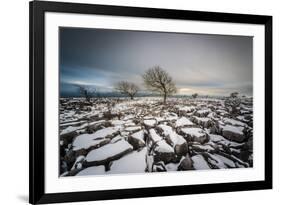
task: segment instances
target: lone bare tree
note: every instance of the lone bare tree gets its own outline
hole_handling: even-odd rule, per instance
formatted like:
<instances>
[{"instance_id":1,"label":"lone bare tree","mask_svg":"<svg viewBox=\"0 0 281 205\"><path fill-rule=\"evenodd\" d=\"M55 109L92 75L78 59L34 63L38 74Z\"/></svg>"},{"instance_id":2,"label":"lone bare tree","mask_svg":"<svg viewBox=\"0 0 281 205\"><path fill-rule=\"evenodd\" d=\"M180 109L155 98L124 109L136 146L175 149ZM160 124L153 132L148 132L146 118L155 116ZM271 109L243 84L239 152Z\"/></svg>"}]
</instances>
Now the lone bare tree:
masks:
<instances>
[{"instance_id":1,"label":"lone bare tree","mask_svg":"<svg viewBox=\"0 0 281 205\"><path fill-rule=\"evenodd\" d=\"M135 84L130 82L122 81L121 81L116 84L115 89L121 93L122 94L124 94L128 96L132 99L133 99L135 95L136 95L139 90L139 87Z\"/></svg>"},{"instance_id":2,"label":"lone bare tree","mask_svg":"<svg viewBox=\"0 0 281 205\"><path fill-rule=\"evenodd\" d=\"M232 115L236 115L239 114L240 110L241 99L238 97L239 93L238 92L235 92L231 93L229 97L228 96L224 103L225 105L225 106Z\"/></svg>"},{"instance_id":3,"label":"lone bare tree","mask_svg":"<svg viewBox=\"0 0 281 205\"><path fill-rule=\"evenodd\" d=\"M177 92L176 86L175 85L173 81L171 76L164 70L159 66L154 66L146 71L144 75L142 76L143 78L144 83L147 88L148 89L154 92L156 92L160 94L163 98L164 103L166 103L166 98L171 95Z\"/></svg>"},{"instance_id":4,"label":"lone bare tree","mask_svg":"<svg viewBox=\"0 0 281 205\"><path fill-rule=\"evenodd\" d=\"M91 98L94 94L96 91L96 89L92 88L87 88L86 86L82 85L76 85L78 88L81 95L82 96L86 98L86 101L90 102Z\"/></svg>"},{"instance_id":5,"label":"lone bare tree","mask_svg":"<svg viewBox=\"0 0 281 205\"><path fill-rule=\"evenodd\" d=\"M198 97L198 93L194 93L193 95L192 93L192 96L194 99Z\"/></svg>"},{"instance_id":6,"label":"lone bare tree","mask_svg":"<svg viewBox=\"0 0 281 205\"><path fill-rule=\"evenodd\" d=\"M238 92L234 92L230 94L230 97L233 98L237 98L239 93Z\"/></svg>"}]
</instances>

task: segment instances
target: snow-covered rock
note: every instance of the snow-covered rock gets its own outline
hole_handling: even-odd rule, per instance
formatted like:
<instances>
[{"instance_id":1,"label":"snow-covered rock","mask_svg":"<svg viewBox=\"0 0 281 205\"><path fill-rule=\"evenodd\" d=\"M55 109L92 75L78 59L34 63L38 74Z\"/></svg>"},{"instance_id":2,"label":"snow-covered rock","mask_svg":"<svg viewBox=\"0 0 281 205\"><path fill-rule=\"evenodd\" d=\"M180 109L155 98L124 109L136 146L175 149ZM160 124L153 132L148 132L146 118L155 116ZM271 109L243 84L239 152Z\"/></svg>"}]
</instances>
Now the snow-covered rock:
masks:
<instances>
[{"instance_id":1,"label":"snow-covered rock","mask_svg":"<svg viewBox=\"0 0 281 205\"><path fill-rule=\"evenodd\" d=\"M196 111L194 114L195 115L199 117L206 117L211 111L211 110L207 108L205 109L201 109Z\"/></svg>"},{"instance_id":2,"label":"snow-covered rock","mask_svg":"<svg viewBox=\"0 0 281 205\"><path fill-rule=\"evenodd\" d=\"M193 163L192 159L190 157L188 153L183 160L181 160L179 167L178 165L178 169L179 171L190 170L194 170Z\"/></svg>"},{"instance_id":3,"label":"snow-covered rock","mask_svg":"<svg viewBox=\"0 0 281 205\"><path fill-rule=\"evenodd\" d=\"M223 121L226 125L227 124L235 126L241 126L243 127L248 126L246 124L240 121L233 119L228 118L224 118Z\"/></svg>"},{"instance_id":4,"label":"snow-covered rock","mask_svg":"<svg viewBox=\"0 0 281 205\"><path fill-rule=\"evenodd\" d=\"M97 146L98 147L108 143L110 140L107 139L112 139L113 137L119 133L119 129L118 129L114 127L108 127L103 129L102 129L95 132L96 133L88 134L83 134L76 137L73 142L73 150L77 151L78 150L83 149L87 149L93 146Z\"/></svg>"},{"instance_id":5,"label":"snow-covered rock","mask_svg":"<svg viewBox=\"0 0 281 205\"><path fill-rule=\"evenodd\" d=\"M76 174L76 176L80 176L95 175L102 175L106 173L105 171L105 167L103 166L91 166L93 167L89 167L83 170Z\"/></svg>"},{"instance_id":6,"label":"snow-covered rock","mask_svg":"<svg viewBox=\"0 0 281 205\"><path fill-rule=\"evenodd\" d=\"M198 142L202 144L208 141L209 141L209 137L208 135L203 129L194 127L190 127L186 128L181 128L181 134L185 136L185 139L186 137L188 141L193 141Z\"/></svg>"},{"instance_id":7,"label":"snow-covered rock","mask_svg":"<svg viewBox=\"0 0 281 205\"><path fill-rule=\"evenodd\" d=\"M157 134L155 129L150 129L149 132L149 136L153 143L155 143L159 141L163 140L163 138Z\"/></svg>"},{"instance_id":8,"label":"snow-covered rock","mask_svg":"<svg viewBox=\"0 0 281 205\"><path fill-rule=\"evenodd\" d=\"M138 151L134 151L126 155L120 159L113 161L112 166L111 164L110 169L107 173L107 174L111 174L130 173L142 173L145 171L146 167L146 159L147 148L143 148L142 150Z\"/></svg>"},{"instance_id":9,"label":"snow-covered rock","mask_svg":"<svg viewBox=\"0 0 281 205\"><path fill-rule=\"evenodd\" d=\"M130 126L132 127L127 127L126 126L125 131L131 132L135 132L141 130L141 127L139 126Z\"/></svg>"},{"instance_id":10,"label":"snow-covered rock","mask_svg":"<svg viewBox=\"0 0 281 205\"><path fill-rule=\"evenodd\" d=\"M175 155L173 147L172 147L158 134L157 133L155 129L150 129L149 132L149 137L152 143L151 146L155 154L154 157L154 161L156 162L163 161L166 163L170 162L171 160L175 158Z\"/></svg>"},{"instance_id":11,"label":"snow-covered rock","mask_svg":"<svg viewBox=\"0 0 281 205\"><path fill-rule=\"evenodd\" d=\"M130 135L128 138L128 142L135 148L133 149L138 149L145 146L144 135L144 131L142 130L140 131L139 131Z\"/></svg>"},{"instance_id":12,"label":"snow-covered rock","mask_svg":"<svg viewBox=\"0 0 281 205\"><path fill-rule=\"evenodd\" d=\"M202 155L198 154L199 155L195 155L191 157L192 161L193 161L193 165L194 169L199 170L211 169L210 168L208 164Z\"/></svg>"},{"instance_id":13,"label":"snow-covered rock","mask_svg":"<svg viewBox=\"0 0 281 205\"><path fill-rule=\"evenodd\" d=\"M138 173L159 171L172 171L194 169L203 169L253 167L253 99L248 97L242 98L236 114L232 112L231 107L226 107L225 98L202 97L194 99L186 97L169 97L165 106L160 97L137 97L133 100L126 98L92 98L90 102L86 102L84 98L60 98L60 136L59 140L60 152L60 176L65 176L125 173ZM191 162L185 156L190 154Z\"/></svg>"},{"instance_id":14,"label":"snow-covered rock","mask_svg":"<svg viewBox=\"0 0 281 205\"><path fill-rule=\"evenodd\" d=\"M193 112L195 109L195 107L193 106L177 106L178 112L180 116L183 116L188 114L189 113Z\"/></svg>"},{"instance_id":15,"label":"snow-covered rock","mask_svg":"<svg viewBox=\"0 0 281 205\"><path fill-rule=\"evenodd\" d=\"M203 145L199 144L194 144L191 146L193 151L200 152L206 152L213 153L215 150L212 146L207 144Z\"/></svg>"},{"instance_id":16,"label":"snow-covered rock","mask_svg":"<svg viewBox=\"0 0 281 205\"><path fill-rule=\"evenodd\" d=\"M149 128L151 128L155 126L157 122L155 119L148 119L143 121L144 125L148 127Z\"/></svg>"},{"instance_id":17,"label":"snow-covered rock","mask_svg":"<svg viewBox=\"0 0 281 205\"><path fill-rule=\"evenodd\" d=\"M163 136L164 136L166 140L170 145L174 147L174 150L177 155L182 156L186 155L188 151L188 146L186 140L181 136L176 133L170 126L161 124L163 125L159 125L158 127L161 131Z\"/></svg>"},{"instance_id":18,"label":"snow-covered rock","mask_svg":"<svg viewBox=\"0 0 281 205\"><path fill-rule=\"evenodd\" d=\"M244 127L228 125L224 125L226 126L221 126L222 131L222 135L226 138L230 140L238 142L242 142L244 141L246 137L243 132L244 131Z\"/></svg>"},{"instance_id":19,"label":"snow-covered rock","mask_svg":"<svg viewBox=\"0 0 281 205\"><path fill-rule=\"evenodd\" d=\"M200 125L205 128L208 128L214 124L212 120L210 118L206 117L201 117L193 116L192 118L191 116L191 121L192 121L198 125Z\"/></svg>"},{"instance_id":20,"label":"snow-covered rock","mask_svg":"<svg viewBox=\"0 0 281 205\"><path fill-rule=\"evenodd\" d=\"M236 167L235 163L231 160L225 157L218 154L208 154L210 153L207 154L208 158L208 162L213 166L216 168L222 169L225 168L232 168Z\"/></svg>"},{"instance_id":21,"label":"snow-covered rock","mask_svg":"<svg viewBox=\"0 0 281 205\"><path fill-rule=\"evenodd\" d=\"M178 119L175 123L176 127L182 127L192 125L194 125L193 122L191 122L188 118L184 117L182 117Z\"/></svg>"},{"instance_id":22,"label":"snow-covered rock","mask_svg":"<svg viewBox=\"0 0 281 205\"><path fill-rule=\"evenodd\" d=\"M108 144L98 149L93 150L88 153L83 164L84 165L87 167L91 166L102 165L109 163L109 162L120 158L133 150L133 148L128 142L124 140L120 140L115 143L112 144Z\"/></svg>"}]
</instances>

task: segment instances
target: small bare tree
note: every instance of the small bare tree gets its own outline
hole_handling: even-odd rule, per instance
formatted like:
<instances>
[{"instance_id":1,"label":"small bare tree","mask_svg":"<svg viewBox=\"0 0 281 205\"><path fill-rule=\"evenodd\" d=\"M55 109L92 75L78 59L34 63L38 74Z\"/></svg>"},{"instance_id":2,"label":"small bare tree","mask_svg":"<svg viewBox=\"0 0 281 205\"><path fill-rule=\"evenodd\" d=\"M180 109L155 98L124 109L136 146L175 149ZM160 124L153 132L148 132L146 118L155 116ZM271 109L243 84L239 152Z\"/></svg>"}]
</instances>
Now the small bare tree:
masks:
<instances>
[{"instance_id":1,"label":"small bare tree","mask_svg":"<svg viewBox=\"0 0 281 205\"><path fill-rule=\"evenodd\" d=\"M82 85L76 85L78 88L81 95L86 98L86 101L90 102L91 98L94 94L96 91L96 89L92 88L87 88L86 86Z\"/></svg>"},{"instance_id":2,"label":"small bare tree","mask_svg":"<svg viewBox=\"0 0 281 205\"><path fill-rule=\"evenodd\" d=\"M192 93L192 96L194 99L198 97L198 93L194 93L193 95Z\"/></svg>"},{"instance_id":3,"label":"small bare tree","mask_svg":"<svg viewBox=\"0 0 281 205\"><path fill-rule=\"evenodd\" d=\"M137 93L139 91L139 87L133 83L128 82L124 81L123 81L116 83L115 89L121 93L122 94L124 94L128 96L132 99L134 98L134 97Z\"/></svg>"},{"instance_id":4,"label":"small bare tree","mask_svg":"<svg viewBox=\"0 0 281 205\"><path fill-rule=\"evenodd\" d=\"M230 94L230 98L229 96L225 101L225 106L232 115L236 115L239 114L240 104L241 104L241 100L242 99L238 98L239 93L238 92L234 92Z\"/></svg>"},{"instance_id":5,"label":"small bare tree","mask_svg":"<svg viewBox=\"0 0 281 205\"><path fill-rule=\"evenodd\" d=\"M234 92L230 94L230 97L233 98L237 98L239 93L238 92Z\"/></svg>"},{"instance_id":6,"label":"small bare tree","mask_svg":"<svg viewBox=\"0 0 281 205\"><path fill-rule=\"evenodd\" d=\"M154 92L156 92L160 94L163 98L164 103L166 103L166 99L168 96L173 94L177 92L176 86L175 85L173 81L171 76L164 70L159 66L154 66L146 71L144 75L142 76L143 78L144 83L147 88L148 89Z\"/></svg>"}]
</instances>

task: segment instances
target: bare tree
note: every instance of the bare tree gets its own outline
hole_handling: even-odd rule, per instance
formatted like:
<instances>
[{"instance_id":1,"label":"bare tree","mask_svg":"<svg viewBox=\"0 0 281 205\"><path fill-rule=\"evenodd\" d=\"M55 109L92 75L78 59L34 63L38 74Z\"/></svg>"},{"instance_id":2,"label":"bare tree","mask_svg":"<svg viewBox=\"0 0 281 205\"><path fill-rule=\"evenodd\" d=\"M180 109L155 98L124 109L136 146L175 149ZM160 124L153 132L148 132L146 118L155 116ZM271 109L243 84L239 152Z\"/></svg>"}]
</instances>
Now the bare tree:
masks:
<instances>
[{"instance_id":1,"label":"bare tree","mask_svg":"<svg viewBox=\"0 0 281 205\"><path fill-rule=\"evenodd\" d=\"M139 90L139 87L133 83L128 82L124 81L121 81L116 84L115 89L121 93L122 94L128 95L131 99L133 99L135 95L136 95Z\"/></svg>"},{"instance_id":2,"label":"bare tree","mask_svg":"<svg viewBox=\"0 0 281 205\"><path fill-rule=\"evenodd\" d=\"M224 103L225 105L225 106L232 115L236 115L239 114L240 108L241 100L242 99L238 98L238 94L240 94L238 92L234 92L230 94L230 97L227 97L227 98Z\"/></svg>"},{"instance_id":3,"label":"bare tree","mask_svg":"<svg viewBox=\"0 0 281 205\"><path fill-rule=\"evenodd\" d=\"M230 94L230 97L233 98L237 98L239 93L238 92L234 92Z\"/></svg>"},{"instance_id":4,"label":"bare tree","mask_svg":"<svg viewBox=\"0 0 281 205\"><path fill-rule=\"evenodd\" d=\"M89 88L83 85L76 85L78 88L81 95L86 98L86 101L90 102L91 98L94 94L96 91L97 90L93 88Z\"/></svg>"},{"instance_id":5,"label":"bare tree","mask_svg":"<svg viewBox=\"0 0 281 205\"><path fill-rule=\"evenodd\" d=\"M166 99L168 96L173 94L177 92L176 86L175 85L173 81L171 76L164 70L159 66L154 66L146 71L144 75L142 76L143 78L144 83L147 88L148 89L154 92L156 92L160 94L164 99L164 103L166 103Z\"/></svg>"},{"instance_id":6,"label":"bare tree","mask_svg":"<svg viewBox=\"0 0 281 205\"><path fill-rule=\"evenodd\" d=\"M198 93L196 93L192 94L193 99L194 98L197 98L198 97Z\"/></svg>"}]
</instances>

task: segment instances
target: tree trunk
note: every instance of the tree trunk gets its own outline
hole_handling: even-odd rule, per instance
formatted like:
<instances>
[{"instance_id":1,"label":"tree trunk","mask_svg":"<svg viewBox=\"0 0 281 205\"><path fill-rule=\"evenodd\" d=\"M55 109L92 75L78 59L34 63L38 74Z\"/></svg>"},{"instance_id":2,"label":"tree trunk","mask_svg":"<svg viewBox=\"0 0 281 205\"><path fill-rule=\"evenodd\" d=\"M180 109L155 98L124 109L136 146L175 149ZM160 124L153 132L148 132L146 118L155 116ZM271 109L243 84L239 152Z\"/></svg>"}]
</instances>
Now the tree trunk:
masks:
<instances>
[{"instance_id":1,"label":"tree trunk","mask_svg":"<svg viewBox=\"0 0 281 205\"><path fill-rule=\"evenodd\" d=\"M165 92L164 97L164 104L166 104L166 100L167 94Z\"/></svg>"},{"instance_id":2,"label":"tree trunk","mask_svg":"<svg viewBox=\"0 0 281 205\"><path fill-rule=\"evenodd\" d=\"M133 100L133 96L131 94L130 96L131 100Z\"/></svg>"}]
</instances>

